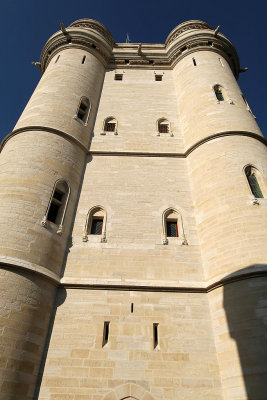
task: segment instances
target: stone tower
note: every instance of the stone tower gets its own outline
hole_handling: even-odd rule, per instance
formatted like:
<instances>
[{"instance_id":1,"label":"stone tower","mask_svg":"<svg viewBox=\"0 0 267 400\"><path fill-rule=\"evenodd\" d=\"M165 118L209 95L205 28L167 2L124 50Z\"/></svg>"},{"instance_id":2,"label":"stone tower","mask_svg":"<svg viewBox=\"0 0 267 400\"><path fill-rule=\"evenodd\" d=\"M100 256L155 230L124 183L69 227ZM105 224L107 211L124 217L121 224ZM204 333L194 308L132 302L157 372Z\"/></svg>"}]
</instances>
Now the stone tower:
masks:
<instances>
[{"instance_id":1,"label":"stone tower","mask_svg":"<svg viewBox=\"0 0 267 400\"><path fill-rule=\"evenodd\" d=\"M116 43L106 28L95 20L83 19L64 27L49 39L42 52L40 62L42 78L13 131L3 140L0 160L1 270L1 400L79 400L119 400L126 399L149 400L173 399L200 400L267 400L267 342L266 338L267 292L267 222L267 161L266 142L237 83L240 68L237 54L232 44L225 36L202 21L187 21L177 26L167 37L165 44Z\"/></svg>"}]
</instances>

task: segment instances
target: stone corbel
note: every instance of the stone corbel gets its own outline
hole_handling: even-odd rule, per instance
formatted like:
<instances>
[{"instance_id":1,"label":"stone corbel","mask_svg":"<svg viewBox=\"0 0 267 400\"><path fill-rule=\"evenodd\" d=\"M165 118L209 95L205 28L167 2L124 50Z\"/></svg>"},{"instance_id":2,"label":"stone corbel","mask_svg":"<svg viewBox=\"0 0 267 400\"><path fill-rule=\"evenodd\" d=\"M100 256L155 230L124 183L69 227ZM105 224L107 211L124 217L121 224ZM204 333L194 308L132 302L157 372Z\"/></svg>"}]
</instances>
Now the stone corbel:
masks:
<instances>
[{"instance_id":1,"label":"stone corbel","mask_svg":"<svg viewBox=\"0 0 267 400\"><path fill-rule=\"evenodd\" d=\"M107 241L106 236L106 232L103 232L101 239L101 243L106 243Z\"/></svg>"},{"instance_id":2,"label":"stone corbel","mask_svg":"<svg viewBox=\"0 0 267 400\"><path fill-rule=\"evenodd\" d=\"M252 200L252 204L255 205L260 205L259 200L258 199L254 197Z\"/></svg>"},{"instance_id":3,"label":"stone corbel","mask_svg":"<svg viewBox=\"0 0 267 400\"><path fill-rule=\"evenodd\" d=\"M88 237L87 234L84 234L82 238L83 243L84 242L87 242L88 241Z\"/></svg>"},{"instance_id":4,"label":"stone corbel","mask_svg":"<svg viewBox=\"0 0 267 400\"><path fill-rule=\"evenodd\" d=\"M56 233L60 236L61 236L63 232L63 228L62 224L60 224Z\"/></svg>"},{"instance_id":5,"label":"stone corbel","mask_svg":"<svg viewBox=\"0 0 267 400\"><path fill-rule=\"evenodd\" d=\"M184 245L188 245L187 238L186 240L185 234L182 238L182 243L180 244Z\"/></svg>"},{"instance_id":6,"label":"stone corbel","mask_svg":"<svg viewBox=\"0 0 267 400\"><path fill-rule=\"evenodd\" d=\"M46 228L47 228L47 216L44 216L42 220L41 221L41 225Z\"/></svg>"}]
</instances>

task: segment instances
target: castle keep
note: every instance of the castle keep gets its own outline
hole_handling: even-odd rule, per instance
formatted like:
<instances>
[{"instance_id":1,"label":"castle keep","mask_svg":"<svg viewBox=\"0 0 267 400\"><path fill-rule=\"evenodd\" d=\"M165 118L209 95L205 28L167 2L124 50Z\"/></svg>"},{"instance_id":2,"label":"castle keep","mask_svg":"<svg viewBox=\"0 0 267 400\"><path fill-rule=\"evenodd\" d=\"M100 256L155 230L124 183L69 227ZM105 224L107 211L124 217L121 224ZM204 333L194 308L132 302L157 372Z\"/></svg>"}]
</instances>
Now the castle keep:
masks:
<instances>
[{"instance_id":1,"label":"castle keep","mask_svg":"<svg viewBox=\"0 0 267 400\"><path fill-rule=\"evenodd\" d=\"M13 131L3 140L0 158L0 199L1 355L0 400L267 400L267 346L266 331L267 299L267 159L266 142L237 83L240 67L237 53L231 42L220 31L201 21L187 21L174 28L163 44L115 43L109 31L100 23L90 19L81 19L55 33L45 44L39 63L42 77Z\"/></svg>"}]
</instances>

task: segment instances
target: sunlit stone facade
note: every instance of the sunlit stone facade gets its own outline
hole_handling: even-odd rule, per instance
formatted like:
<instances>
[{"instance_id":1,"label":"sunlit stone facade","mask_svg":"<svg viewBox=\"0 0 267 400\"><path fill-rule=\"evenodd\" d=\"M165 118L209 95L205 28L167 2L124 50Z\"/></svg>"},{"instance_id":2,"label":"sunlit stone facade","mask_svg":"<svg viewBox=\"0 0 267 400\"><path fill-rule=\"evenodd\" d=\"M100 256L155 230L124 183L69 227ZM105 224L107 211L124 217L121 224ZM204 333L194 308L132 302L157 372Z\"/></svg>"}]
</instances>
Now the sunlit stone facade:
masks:
<instances>
[{"instance_id":1,"label":"sunlit stone facade","mask_svg":"<svg viewBox=\"0 0 267 400\"><path fill-rule=\"evenodd\" d=\"M165 44L116 43L106 28L95 20L86 19L77 21L55 33L44 46L40 60L42 78L13 131L4 139L0 158L1 308L1 355L0 400L124 400L267 400L267 341L266 337L267 311L267 159L266 142L237 83L240 68L237 54L231 42L218 30L201 21L187 21L177 26L167 37Z\"/></svg>"}]
</instances>

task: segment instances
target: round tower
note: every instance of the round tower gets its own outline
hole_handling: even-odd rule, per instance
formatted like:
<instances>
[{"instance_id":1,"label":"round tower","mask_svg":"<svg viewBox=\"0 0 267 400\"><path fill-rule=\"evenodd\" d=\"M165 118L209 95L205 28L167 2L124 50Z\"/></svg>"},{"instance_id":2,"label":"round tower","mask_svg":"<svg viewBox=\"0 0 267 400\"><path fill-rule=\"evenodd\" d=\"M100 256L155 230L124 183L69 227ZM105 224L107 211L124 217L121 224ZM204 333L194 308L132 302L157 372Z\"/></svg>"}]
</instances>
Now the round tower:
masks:
<instances>
[{"instance_id":1,"label":"round tower","mask_svg":"<svg viewBox=\"0 0 267 400\"><path fill-rule=\"evenodd\" d=\"M178 101L178 110L184 134L184 141L190 176L203 263L210 300L225 399L265 399L267 388L267 370L266 366L267 346L263 319L266 312L267 236L267 188L266 184L267 172L267 153L266 142L246 101L238 85L237 80L240 69L237 53L229 40L219 32L219 26L215 31L202 21L188 21L175 28L167 38L166 47L173 61Z\"/></svg>"},{"instance_id":2,"label":"round tower","mask_svg":"<svg viewBox=\"0 0 267 400\"><path fill-rule=\"evenodd\" d=\"M0 253L2 288L3 332L1 338L3 362L3 371L1 375L0 390L6 400L17 398L28 400L32 399L53 305L55 290L60 278L60 273L67 246L71 225L88 148L100 97L106 65L111 54L114 43L112 36L102 24L90 19L84 19L73 22L67 29L61 24L61 30L54 34L44 46L39 65L43 76L14 129L3 141L0 160L1 179L0 183L1 249Z\"/></svg>"}]
</instances>

